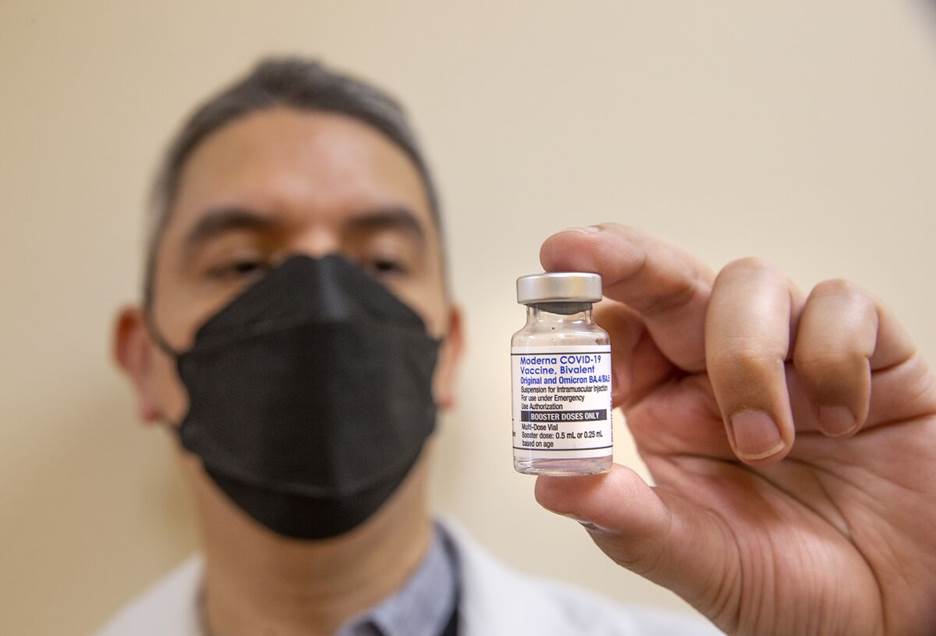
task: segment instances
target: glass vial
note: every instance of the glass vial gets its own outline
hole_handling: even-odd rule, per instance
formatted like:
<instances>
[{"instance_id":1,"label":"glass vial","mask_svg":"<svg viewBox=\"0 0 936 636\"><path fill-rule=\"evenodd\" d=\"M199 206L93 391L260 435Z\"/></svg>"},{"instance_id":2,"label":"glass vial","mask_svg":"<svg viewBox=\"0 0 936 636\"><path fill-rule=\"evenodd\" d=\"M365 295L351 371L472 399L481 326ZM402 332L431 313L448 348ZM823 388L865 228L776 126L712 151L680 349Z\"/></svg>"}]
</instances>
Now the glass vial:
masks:
<instances>
[{"instance_id":1,"label":"glass vial","mask_svg":"<svg viewBox=\"0 0 936 636\"><path fill-rule=\"evenodd\" d=\"M512 374L512 407L514 467L518 472L528 474L575 475L603 473L611 469L613 454L611 399L611 349L609 334L592 321L592 304L602 298L601 276L593 273L565 272L529 275L517 278L517 297L519 303L527 306L527 321L525 326L513 335L511 342Z\"/></svg>"}]
</instances>

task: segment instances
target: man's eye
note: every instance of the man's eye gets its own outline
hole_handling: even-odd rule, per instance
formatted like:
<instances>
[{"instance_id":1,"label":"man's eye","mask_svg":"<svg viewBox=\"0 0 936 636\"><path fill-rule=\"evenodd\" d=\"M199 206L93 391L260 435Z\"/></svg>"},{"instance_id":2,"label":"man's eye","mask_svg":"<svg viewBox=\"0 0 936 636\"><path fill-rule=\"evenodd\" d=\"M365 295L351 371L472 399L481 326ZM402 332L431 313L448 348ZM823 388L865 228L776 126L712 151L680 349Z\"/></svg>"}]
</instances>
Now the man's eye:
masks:
<instances>
[{"instance_id":1,"label":"man's eye","mask_svg":"<svg viewBox=\"0 0 936 636\"><path fill-rule=\"evenodd\" d=\"M377 258L369 261L369 265L372 270L379 275L405 274L408 273L408 269L404 264L396 260Z\"/></svg>"},{"instance_id":2,"label":"man's eye","mask_svg":"<svg viewBox=\"0 0 936 636\"><path fill-rule=\"evenodd\" d=\"M270 269L270 265L264 261L255 259L242 259L212 268L209 273L212 277L221 279L228 278L235 278L233 279L248 277L260 274Z\"/></svg>"},{"instance_id":3,"label":"man's eye","mask_svg":"<svg viewBox=\"0 0 936 636\"><path fill-rule=\"evenodd\" d=\"M241 274L247 274L252 273L262 268L263 264L257 261L239 261L241 262L234 263L231 268L234 273Z\"/></svg>"}]
</instances>

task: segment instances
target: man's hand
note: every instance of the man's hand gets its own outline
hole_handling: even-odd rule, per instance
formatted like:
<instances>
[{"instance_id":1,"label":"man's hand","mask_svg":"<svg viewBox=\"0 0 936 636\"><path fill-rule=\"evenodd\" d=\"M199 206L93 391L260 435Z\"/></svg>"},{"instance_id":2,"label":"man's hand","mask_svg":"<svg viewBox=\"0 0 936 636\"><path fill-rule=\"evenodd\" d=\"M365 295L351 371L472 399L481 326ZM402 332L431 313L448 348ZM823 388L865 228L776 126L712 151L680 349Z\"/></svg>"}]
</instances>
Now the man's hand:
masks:
<instances>
[{"instance_id":1,"label":"man's hand","mask_svg":"<svg viewBox=\"0 0 936 636\"><path fill-rule=\"evenodd\" d=\"M590 271L602 274L606 299L596 310L597 321L611 334L615 405L622 407L639 451L656 483L652 488L630 470L617 464L609 474L590 477L538 477L535 496L545 508L580 520L601 549L617 563L675 591L727 633L760 635L911 635L936 633L936 380L894 317L872 297L848 281L821 282L806 296L781 273L758 259L735 260L716 275L702 263L675 247L627 227L606 225L554 234L542 244L541 260L546 271Z\"/></svg>"}]
</instances>

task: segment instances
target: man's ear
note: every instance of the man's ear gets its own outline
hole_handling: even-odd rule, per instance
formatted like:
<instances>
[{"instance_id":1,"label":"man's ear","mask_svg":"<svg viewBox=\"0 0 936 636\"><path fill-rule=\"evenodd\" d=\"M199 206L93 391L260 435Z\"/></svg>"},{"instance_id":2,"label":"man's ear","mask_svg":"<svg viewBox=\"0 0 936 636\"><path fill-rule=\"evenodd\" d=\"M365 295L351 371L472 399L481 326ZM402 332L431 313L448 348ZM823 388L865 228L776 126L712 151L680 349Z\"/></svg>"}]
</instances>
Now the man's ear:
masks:
<instances>
[{"instance_id":1,"label":"man's ear","mask_svg":"<svg viewBox=\"0 0 936 636\"><path fill-rule=\"evenodd\" d=\"M138 415L145 422L154 422L160 420L162 415L155 398L154 375L154 344L146 327L143 311L139 306L126 306L120 310L115 321L112 344L112 356L119 367L132 382L136 392Z\"/></svg>"},{"instance_id":2,"label":"man's ear","mask_svg":"<svg viewBox=\"0 0 936 636\"><path fill-rule=\"evenodd\" d=\"M453 304L448 311L448 321L445 338L441 344L439 355L433 379L433 393L435 401L438 407L443 410L451 408L455 403L455 383L457 372L461 362L464 344L463 324L460 309Z\"/></svg>"}]
</instances>

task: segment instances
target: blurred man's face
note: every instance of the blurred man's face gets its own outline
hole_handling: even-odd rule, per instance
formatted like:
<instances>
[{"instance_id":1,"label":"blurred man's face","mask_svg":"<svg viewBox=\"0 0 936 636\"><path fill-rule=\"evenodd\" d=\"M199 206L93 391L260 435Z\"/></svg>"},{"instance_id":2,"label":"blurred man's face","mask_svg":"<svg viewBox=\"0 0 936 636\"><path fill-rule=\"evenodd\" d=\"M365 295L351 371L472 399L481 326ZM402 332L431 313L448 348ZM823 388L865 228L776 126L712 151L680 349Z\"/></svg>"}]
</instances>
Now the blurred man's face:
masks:
<instances>
[{"instance_id":1,"label":"blurred man's face","mask_svg":"<svg viewBox=\"0 0 936 636\"><path fill-rule=\"evenodd\" d=\"M432 218L424 184L416 168L402 150L369 126L341 115L278 108L246 115L212 134L197 147L184 167L172 213L157 253L153 286L153 316L156 327L175 350L188 349L199 326L233 297L289 255L299 253L315 256L338 252L370 272L423 318L432 336L445 336L458 322L446 299L439 231ZM187 396L170 357L152 348L149 371L137 380L146 417L179 422L187 410ZM450 357L444 344L436 372L435 395L442 407L450 401Z\"/></svg>"}]
</instances>

